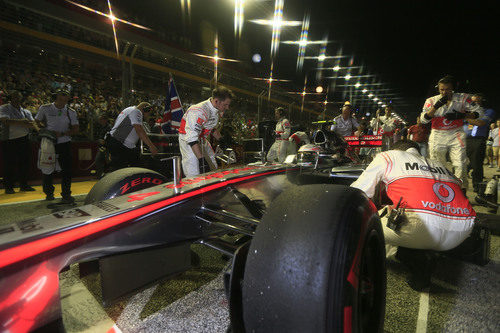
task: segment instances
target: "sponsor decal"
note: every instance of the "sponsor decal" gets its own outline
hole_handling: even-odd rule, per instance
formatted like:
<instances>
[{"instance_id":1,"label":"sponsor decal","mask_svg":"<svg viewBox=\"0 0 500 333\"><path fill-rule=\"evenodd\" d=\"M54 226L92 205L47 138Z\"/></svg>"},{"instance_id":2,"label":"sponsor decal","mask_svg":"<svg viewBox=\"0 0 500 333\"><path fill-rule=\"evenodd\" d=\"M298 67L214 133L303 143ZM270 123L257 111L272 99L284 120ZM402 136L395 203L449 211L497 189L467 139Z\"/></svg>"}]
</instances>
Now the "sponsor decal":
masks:
<instances>
[{"instance_id":1,"label":"sponsor decal","mask_svg":"<svg viewBox=\"0 0 500 333\"><path fill-rule=\"evenodd\" d=\"M112 212L120 209L119 208L119 207L113 205L106 202L101 202L103 201L92 204L92 205L97 207L107 212Z\"/></svg>"},{"instance_id":2,"label":"sponsor decal","mask_svg":"<svg viewBox=\"0 0 500 333\"><path fill-rule=\"evenodd\" d=\"M417 170L440 174L453 176L453 174L445 168L441 167L432 167L429 165L420 165L416 162L412 163L406 162L405 165L405 169L408 170Z\"/></svg>"},{"instance_id":3,"label":"sponsor decal","mask_svg":"<svg viewBox=\"0 0 500 333\"><path fill-rule=\"evenodd\" d=\"M28 220L17 222L17 225L22 232L23 233L27 233L43 229L43 227L34 219L30 219Z\"/></svg>"},{"instance_id":4,"label":"sponsor decal","mask_svg":"<svg viewBox=\"0 0 500 333\"><path fill-rule=\"evenodd\" d=\"M239 169L227 170L195 178L191 179L185 179L181 181L178 185L172 184L167 185L164 187L170 189L181 188L185 186L185 185L189 185L198 183L202 181L218 178L220 179L229 174L238 174L242 171L252 170L255 169L260 168L255 166L249 166L251 167L247 167Z\"/></svg>"},{"instance_id":5,"label":"sponsor decal","mask_svg":"<svg viewBox=\"0 0 500 333\"><path fill-rule=\"evenodd\" d=\"M62 219L65 218L73 218L86 216L90 216L90 214L78 208L74 208L74 209L67 210L59 212L52 214L54 217Z\"/></svg>"},{"instance_id":6,"label":"sponsor decal","mask_svg":"<svg viewBox=\"0 0 500 333\"><path fill-rule=\"evenodd\" d=\"M433 186L433 190L437 197L442 201L446 203L453 201L455 197L455 193L452 188L448 185L443 183L435 183Z\"/></svg>"},{"instance_id":7,"label":"sponsor decal","mask_svg":"<svg viewBox=\"0 0 500 333\"><path fill-rule=\"evenodd\" d=\"M124 194L128 192L135 187L141 184L148 183L156 185L162 184L163 180L158 178L146 177L140 177L128 182L121 187L120 186L121 192L120 194Z\"/></svg>"},{"instance_id":8,"label":"sponsor decal","mask_svg":"<svg viewBox=\"0 0 500 333\"><path fill-rule=\"evenodd\" d=\"M436 210L445 213L449 214L462 215L470 215L470 212L468 208L457 207L453 207L449 204L445 205L446 204L437 203L429 201L424 201L422 200L421 202L424 207L424 208L428 208Z\"/></svg>"},{"instance_id":9,"label":"sponsor decal","mask_svg":"<svg viewBox=\"0 0 500 333\"><path fill-rule=\"evenodd\" d=\"M140 201L150 196L156 195L160 193L162 193L158 191L154 191L156 192L151 192L138 194L134 194L129 196L127 202Z\"/></svg>"},{"instance_id":10,"label":"sponsor decal","mask_svg":"<svg viewBox=\"0 0 500 333\"><path fill-rule=\"evenodd\" d=\"M14 228L12 227L3 227L5 228L0 228L0 235L12 232L14 231Z\"/></svg>"}]
</instances>

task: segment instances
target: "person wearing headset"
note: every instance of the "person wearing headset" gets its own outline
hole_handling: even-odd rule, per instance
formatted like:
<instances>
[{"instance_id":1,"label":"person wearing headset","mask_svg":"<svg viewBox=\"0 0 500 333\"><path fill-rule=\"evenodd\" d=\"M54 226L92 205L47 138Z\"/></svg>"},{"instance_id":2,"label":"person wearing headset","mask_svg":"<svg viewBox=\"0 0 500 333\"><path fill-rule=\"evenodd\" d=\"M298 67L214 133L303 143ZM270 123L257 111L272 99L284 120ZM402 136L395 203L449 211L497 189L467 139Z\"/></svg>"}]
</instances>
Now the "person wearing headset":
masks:
<instances>
[{"instance_id":1,"label":"person wearing headset","mask_svg":"<svg viewBox=\"0 0 500 333\"><path fill-rule=\"evenodd\" d=\"M478 119L482 114L482 108L478 105L474 105L469 94L453 92L457 86L455 79L451 76L447 75L439 80L437 86L439 94L429 98L425 101L421 115L421 120L423 124L432 123L429 139L429 150L430 158L437 160L446 165L446 157L448 153L454 169L455 176L462 181L462 188L465 192L468 183L467 174L466 137L463 127L464 119Z\"/></svg>"}]
</instances>

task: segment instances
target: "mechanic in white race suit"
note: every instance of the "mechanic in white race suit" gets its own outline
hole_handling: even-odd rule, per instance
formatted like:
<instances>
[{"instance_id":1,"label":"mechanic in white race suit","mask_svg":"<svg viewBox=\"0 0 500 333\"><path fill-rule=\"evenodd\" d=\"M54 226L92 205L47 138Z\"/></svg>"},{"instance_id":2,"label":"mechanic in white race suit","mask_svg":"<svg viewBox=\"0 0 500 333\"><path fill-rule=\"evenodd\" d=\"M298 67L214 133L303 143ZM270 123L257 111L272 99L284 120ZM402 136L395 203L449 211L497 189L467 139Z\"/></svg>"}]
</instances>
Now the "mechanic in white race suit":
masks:
<instances>
[{"instance_id":1,"label":"mechanic in white race suit","mask_svg":"<svg viewBox=\"0 0 500 333\"><path fill-rule=\"evenodd\" d=\"M399 229L394 230L388 227L387 223L389 214L381 214L382 227L386 244L386 254L388 258L395 257L408 265L411 272L414 276L407 282L415 289L421 289L429 286L431 270L429 252L424 250L446 251L454 248L463 242L470 234L473 227L476 214L471 205L461 190L461 183L440 162L426 159L418 152L419 145L412 141L401 141L394 144L394 149L378 154L361 175L351 186L362 190L373 200L379 182L386 191L388 198L394 203L387 207L389 211L395 207L401 199L399 207L404 209Z\"/></svg>"},{"instance_id":2,"label":"mechanic in white race suit","mask_svg":"<svg viewBox=\"0 0 500 333\"><path fill-rule=\"evenodd\" d=\"M386 150L391 149L394 141L393 137L396 129L400 122L397 118L392 115L393 109L393 105L389 105L385 107L384 115L380 117L380 110L377 110L376 117L371 121L370 125L373 129L375 135L383 135L383 143L382 150Z\"/></svg>"},{"instance_id":3,"label":"mechanic in white race suit","mask_svg":"<svg viewBox=\"0 0 500 333\"><path fill-rule=\"evenodd\" d=\"M272 162L276 162L276 159L279 163L283 163L286 159L289 142L288 140L291 133L291 129L290 122L286 119L284 114L285 112L282 107L275 108L275 117L277 121L275 132L275 141L269 150L267 157L267 161Z\"/></svg>"},{"instance_id":4,"label":"mechanic in white race suit","mask_svg":"<svg viewBox=\"0 0 500 333\"><path fill-rule=\"evenodd\" d=\"M214 151L209 142L209 137L211 133L217 141L221 138L219 131L215 129L219 121L219 119L229 107L231 102L234 97L232 91L220 85L212 91L212 97L207 100L192 106L186 111L182 118L179 130L179 144L182 157L182 165L183 171L186 177L192 177L211 170L217 168L217 164Z\"/></svg>"},{"instance_id":5,"label":"mechanic in white race suit","mask_svg":"<svg viewBox=\"0 0 500 333\"><path fill-rule=\"evenodd\" d=\"M462 93L454 93L456 83L453 77L446 76L438 81L437 87L439 91L439 95L428 98L425 102L421 116L421 122L424 124L432 122L432 127L428 142L430 158L446 164L446 156L448 152L456 177L461 180L463 189L467 189L467 170L468 160L466 154L466 137L463 127L463 123L464 119L475 119L482 115L482 108L478 105L473 105L470 95Z\"/></svg>"}]
</instances>

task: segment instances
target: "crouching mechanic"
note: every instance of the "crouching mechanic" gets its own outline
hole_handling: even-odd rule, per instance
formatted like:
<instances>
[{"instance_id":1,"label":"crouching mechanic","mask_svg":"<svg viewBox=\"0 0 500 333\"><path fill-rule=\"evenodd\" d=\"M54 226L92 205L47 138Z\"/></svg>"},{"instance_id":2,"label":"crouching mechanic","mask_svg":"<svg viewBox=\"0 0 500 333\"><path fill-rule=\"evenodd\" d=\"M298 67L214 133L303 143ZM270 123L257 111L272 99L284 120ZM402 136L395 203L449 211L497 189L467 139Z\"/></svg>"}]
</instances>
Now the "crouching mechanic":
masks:
<instances>
[{"instance_id":1,"label":"crouching mechanic","mask_svg":"<svg viewBox=\"0 0 500 333\"><path fill-rule=\"evenodd\" d=\"M186 111L182 118L179 130L179 144L182 157L182 165L183 171L186 177L192 177L218 167L215 157L215 154L209 142L209 137L211 133L217 141L222 137L219 131L215 130L220 118L229 107L234 95L230 89L220 86L212 90L212 98L192 106Z\"/></svg>"},{"instance_id":2,"label":"crouching mechanic","mask_svg":"<svg viewBox=\"0 0 500 333\"><path fill-rule=\"evenodd\" d=\"M279 163L283 163L286 159L289 142L288 140L291 132L291 128L290 123L285 117L285 110L281 107L275 108L275 117L277 121L275 132L275 141L271 147L267 155L267 161L272 162L278 161Z\"/></svg>"},{"instance_id":3,"label":"crouching mechanic","mask_svg":"<svg viewBox=\"0 0 500 333\"><path fill-rule=\"evenodd\" d=\"M288 140L289 142L287 155L292 155L297 154L298 149L303 145L305 144L309 144L310 140L306 132L302 131L297 131L291 135Z\"/></svg>"},{"instance_id":4,"label":"crouching mechanic","mask_svg":"<svg viewBox=\"0 0 500 333\"><path fill-rule=\"evenodd\" d=\"M461 183L440 162L426 159L418 153L418 144L412 141L401 141L394 144L394 149L378 154L361 175L351 186L363 190L372 200L380 181L393 205L386 207L389 211L399 205L404 211L396 222L396 226L388 224L391 214L381 215L382 226L386 243L386 253L388 258L394 256L410 269L411 276L408 282L413 289L421 290L429 286L433 263L431 254L427 250L444 251L452 249L460 244L468 237L472 230L476 214L471 205L461 190Z\"/></svg>"}]
</instances>

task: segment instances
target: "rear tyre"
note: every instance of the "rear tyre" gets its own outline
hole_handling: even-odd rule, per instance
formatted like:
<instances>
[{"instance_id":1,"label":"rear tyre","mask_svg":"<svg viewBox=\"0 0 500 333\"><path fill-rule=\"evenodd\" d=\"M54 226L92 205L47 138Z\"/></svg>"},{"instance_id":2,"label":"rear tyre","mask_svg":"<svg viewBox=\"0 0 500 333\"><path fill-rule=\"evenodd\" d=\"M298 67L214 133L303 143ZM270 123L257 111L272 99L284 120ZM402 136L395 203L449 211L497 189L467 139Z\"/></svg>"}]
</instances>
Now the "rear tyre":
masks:
<instances>
[{"instance_id":1,"label":"rear tyre","mask_svg":"<svg viewBox=\"0 0 500 333\"><path fill-rule=\"evenodd\" d=\"M118 170L108 174L96 183L88 194L85 200L85 204L89 204L95 202L110 199L119 196L151 187L167 182L167 178L159 173L148 169L132 167Z\"/></svg>"},{"instance_id":2,"label":"rear tyre","mask_svg":"<svg viewBox=\"0 0 500 333\"><path fill-rule=\"evenodd\" d=\"M300 186L292 191L282 193L273 202L258 227L248 254L243 283L243 319L246 332L382 332L385 310L386 275L384 237L375 206L361 191L346 186L325 184Z\"/></svg>"}]
</instances>

